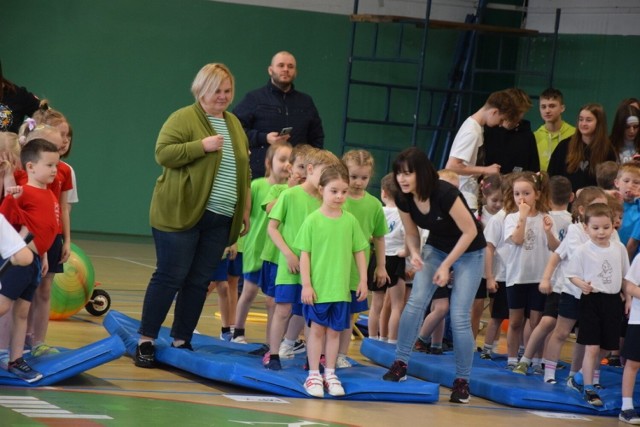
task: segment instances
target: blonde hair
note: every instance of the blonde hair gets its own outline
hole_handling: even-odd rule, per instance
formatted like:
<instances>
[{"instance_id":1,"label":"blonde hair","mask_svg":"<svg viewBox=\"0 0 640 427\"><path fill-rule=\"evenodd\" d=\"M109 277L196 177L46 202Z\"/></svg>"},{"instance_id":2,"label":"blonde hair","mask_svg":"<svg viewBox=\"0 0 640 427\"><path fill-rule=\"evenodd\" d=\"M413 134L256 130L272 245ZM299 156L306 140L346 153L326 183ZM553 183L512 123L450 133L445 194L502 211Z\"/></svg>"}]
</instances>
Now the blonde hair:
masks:
<instances>
[{"instance_id":1,"label":"blonde hair","mask_svg":"<svg viewBox=\"0 0 640 427\"><path fill-rule=\"evenodd\" d=\"M441 179L452 184L453 185L455 185L454 182L458 182L458 187L459 185L459 176L455 171L448 169L442 169L437 172L440 179Z\"/></svg>"},{"instance_id":2,"label":"blonde hair","mask_svg":"<svg viewBox=\"0 0 640 427\"><path fill-rule=\"evenodd\" d=\"M606 192L602 189L598 187L594 186L589 186L581 189L578 194L572 206L572 218L574 222L584 222L583 213L580 212L580 208L584 209L593 202L596 198L606 198Z\"/></svg>"},{"instance_id":3,"label":"blonde hair","mask_svg":"<svg viewBox=\"0 0 640 427\"><path fill-rule=\"evenodd\" d=\"M373 171L374 165L374 159L370 152L362 149L355 149L347 152L343 155L342 160L346 166L350 162L357 166L369 166Z\"/></svg>"},{"instance_id":4,"label":"blonde hair","mask_svg":"<svg viewBox=\"0 0 640 427\"><path fill-rule=\"evenodd\" d=\"M234 78L229 69L226 65L219 63L210 63L202 67L194 79L191 86L191 91L196 101L200 101L206 94L215 93L225 79L229 79L231 86L231 95L230 104L233 100L235 89L235 85Z\"/></svg>"},{"instance_id":5,"label":"blonde hair","mask_svg":"<svg viewBox=\"0 0 640 427\"><path fill-rule=\"evenodd\" d=\"M20 146L18 142L18 135L11 132L0 132L0 153L6 154L6 159L0 162L0 171L3 172L8 169L13 169L20 165Z\"/></svg>"},{"instance_id":6,"label":"blonde hair","mask_svg":"<svg viewBox=\"0 0 640 427\"><path fill-rule=\"evenodd\" d=\"M328 166L333 164L340 163L340 159L336 155L329 151L324 149L316 149L316 150L309 152L307 156L305 156L305 164L314 166L324 165Z\"/></svg>"}]
</instances>

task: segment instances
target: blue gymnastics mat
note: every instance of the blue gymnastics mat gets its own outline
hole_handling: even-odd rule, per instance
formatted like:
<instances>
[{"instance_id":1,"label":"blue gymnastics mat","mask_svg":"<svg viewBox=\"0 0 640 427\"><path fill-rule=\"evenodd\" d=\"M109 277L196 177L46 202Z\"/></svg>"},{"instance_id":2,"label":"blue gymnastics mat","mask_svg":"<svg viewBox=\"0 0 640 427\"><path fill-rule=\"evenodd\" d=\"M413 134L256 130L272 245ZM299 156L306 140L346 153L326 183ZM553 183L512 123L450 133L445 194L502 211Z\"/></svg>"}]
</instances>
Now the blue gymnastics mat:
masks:
<instances>
[{"instance_id":1,"label":"blue gymnastics mat","mask_svg":"<svg viewBox=\"0 0 640 427\"><path fill-rule=\"evenodd\" d=\"M261 344L242 344L226 342L206 335L194 334L192 341L193 351L172 348L168 328L162 327L156 343L156 357L157 361L183 370L208 379L227 383L281 396L299 398L309 398L302 386L308 374L303 368L305 355L298 355L293 359L282 359L283 371L269 371L262 366L262 357L248 354L250 351L258 349ZM365 366L353 361L353 368L339 369L337 373L347 394L340 400L377 401L395 401L419 403L428 403L437 401L439 397L439 385L417 379L412 379L402 384L390 383L380 379L386 370L376 366ZM140 322L116 311L111 310L102 323L110 334L119 336L124 342L128 355L134 355L139 335L137 332Z\"/></svg>"},{"instance_id":2,"label":"blue gymnastics mat","mask_svg":"<svg viewBox=\"0 0 640 427\"><path fill-rule=\"evenodd\" d=\"M37 357L32 357L28 352L23 356L30 366L43 374L43 378L33 383L28 383L18 378L4 369L0 369L0 385L30 387L49 386L121 357L125 351L124 344L120 338L111 336L102 340L74 350L60 349L60 353Z\"/></svg>"},{"instance_id":3,"label":"blue gymnastics mat","mask_svg":"<svg viewBox=\"0 0 640 427\"><path fill-rule=\"evenodd\" d=\"M580 394L567 386L566 382L569 371L567 367L556 372L557 385L543 383L543 375L530 375L524 376L512 373L506 369L506 357L493 360L480 359L480 354L475 352L470 384L470 394L509 406L529 409L557 411L596 415L618 415L621 407L621 386L623 369L601 366L601 383L606 389L597 391L604 403L604 407L594 407L585 402ZM442 355L432 355L413 351L408 366L408 374L429 381L435 382L450 388L455 378L455 361L453 352L446 352ZM395 345L369 339L365 339L361 347L361 353L377 364L388 367L392 364L395 358ZM636 385L635 402L640 399L639 387Z\"/></svg>"}]
</instances>

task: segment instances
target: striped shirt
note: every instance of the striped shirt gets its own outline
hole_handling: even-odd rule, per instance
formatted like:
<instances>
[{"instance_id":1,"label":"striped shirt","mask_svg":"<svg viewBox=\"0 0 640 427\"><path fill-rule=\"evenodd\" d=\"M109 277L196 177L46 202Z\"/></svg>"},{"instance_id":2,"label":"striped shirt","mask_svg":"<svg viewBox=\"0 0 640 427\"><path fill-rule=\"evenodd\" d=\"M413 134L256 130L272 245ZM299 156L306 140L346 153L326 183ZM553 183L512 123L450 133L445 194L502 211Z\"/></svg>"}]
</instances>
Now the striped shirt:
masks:
<instances>
[{"instance_id":1,"label":"striped shirt","mask_svg":"<svg viewBox=\"0 0 640 427\"><path fill-rule=\"evenodd\" d=\"M228 129L224 119L207 115L209 122L216 133L223 136L224 140L223 146L221 152L222 156L220 165L212 187L211 192L206 209L215 213L233 218L237 201L237 186L236 165L234 152Z\"/></svg>"}]
</instances>

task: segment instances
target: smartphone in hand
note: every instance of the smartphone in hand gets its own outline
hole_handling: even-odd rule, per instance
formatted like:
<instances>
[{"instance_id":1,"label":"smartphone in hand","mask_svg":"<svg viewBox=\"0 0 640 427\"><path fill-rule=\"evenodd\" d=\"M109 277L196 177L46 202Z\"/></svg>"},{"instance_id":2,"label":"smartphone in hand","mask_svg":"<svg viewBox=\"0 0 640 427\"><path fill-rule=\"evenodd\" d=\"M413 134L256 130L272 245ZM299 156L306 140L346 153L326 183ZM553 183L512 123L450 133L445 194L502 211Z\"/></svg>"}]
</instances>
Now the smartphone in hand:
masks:
<instances>
[{"instance_id":1,"label":"smartphone in hand","mask_svg":"<svg viewBox=\"0 0 640 427\"><path fill-rule=\"evenodd\" d=\"M283 136L288 135L292 132L293 128L291 127L285 127L280 131L279 136Z\"/></svg>"}]
</instances>

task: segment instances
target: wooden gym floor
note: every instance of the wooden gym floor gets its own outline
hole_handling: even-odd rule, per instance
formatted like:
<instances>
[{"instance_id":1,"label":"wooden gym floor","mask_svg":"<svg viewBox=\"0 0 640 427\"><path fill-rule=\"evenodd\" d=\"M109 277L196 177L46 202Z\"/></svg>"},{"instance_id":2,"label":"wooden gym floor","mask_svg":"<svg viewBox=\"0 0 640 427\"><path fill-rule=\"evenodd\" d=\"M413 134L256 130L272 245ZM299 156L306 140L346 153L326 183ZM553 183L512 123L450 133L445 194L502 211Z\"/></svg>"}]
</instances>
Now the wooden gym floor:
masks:
<instances>
[{"instance_id":1,"label":"wooden gym floor","mask_svg":"<svg viewBox=\"0 0 640 427\"><path fill-rule=\"evenodd\" d=\"M15 426L233 426L249 425L266 426L413 426L424 423L428 417L430 425L445 426L512 427L516 422L522 425L603 427L618 425L618 418L539 412L502 406L474 396L468 406L448 403L449 388L440 387L440 401L435 404L413 404L378 402L356 402L282 398L207 380L173 369L141 369L134 366L131 358L124 356L120 359L91 370L52 387L36 388L0 387L0 426ZM112 238L74 235L74 241L91 257L96 273L96 279L112 298L112 308L139 319L145 289L155 264L153 243L148 238ZM70 348L76 348L109 336L102 326L102 319L82 310L69 320L52 322L49 327L48 344ZM216 315L217 299L215 293L208 298L198 329L202 333L215 336L219 334L220 320ZM263 341L264 323L247 323L247 336L252 341ZM354 340L349 355L362 363L371 363L359 353L360 341ZM263 301L259 295L252 311L263 312ZM166 324L172 320L172 310Z\"/></svg>"}]
</instances>

